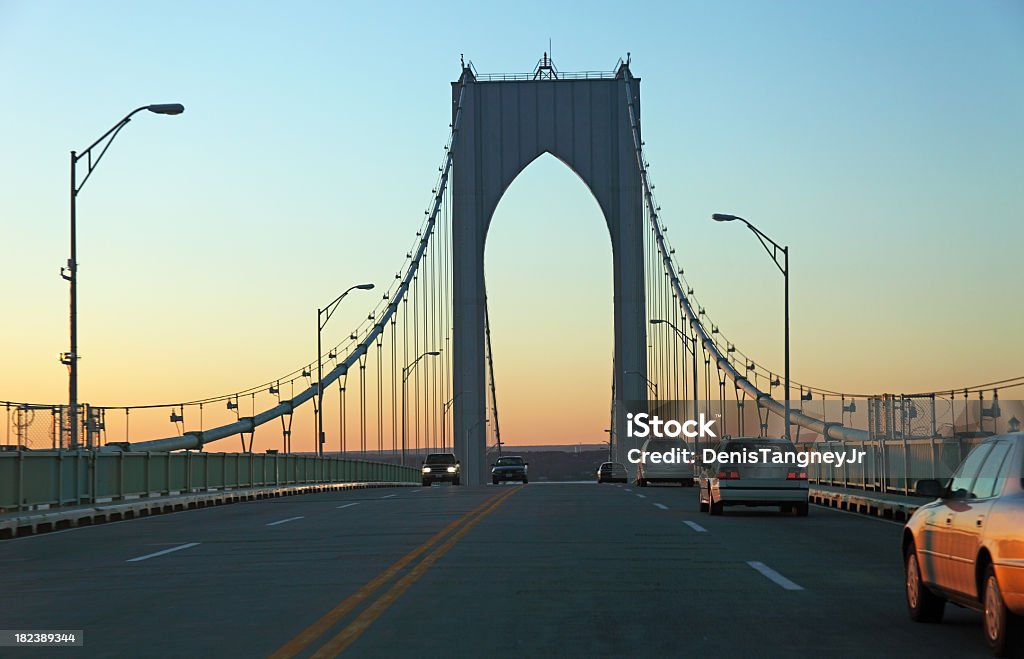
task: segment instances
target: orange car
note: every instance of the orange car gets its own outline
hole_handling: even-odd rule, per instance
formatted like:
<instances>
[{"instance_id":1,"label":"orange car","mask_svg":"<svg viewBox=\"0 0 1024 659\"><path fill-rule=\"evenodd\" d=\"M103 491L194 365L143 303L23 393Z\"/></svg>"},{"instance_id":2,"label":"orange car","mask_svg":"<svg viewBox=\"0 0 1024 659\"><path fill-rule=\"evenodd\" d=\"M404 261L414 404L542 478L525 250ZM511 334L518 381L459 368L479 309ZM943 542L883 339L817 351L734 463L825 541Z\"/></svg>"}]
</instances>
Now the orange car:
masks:
<instances>
[{"instance_id":1,"label":"orange car","mask_svg":"<svg viewBox=\"0 0 1024 659\"><path fill-rule=\"evenodd\" d=\"M917 494L939 498L918 508L905 525L902 543L905 571L906 600L911 619L918 622L940 622L947 601L983 612L985 635L991 650L998 656L1024 649L1024 479L1024 432L989 437L974 447L958 468L948 485L942 486L937 480L922 480L917 483Z\"/></svg>"}]
</instances>

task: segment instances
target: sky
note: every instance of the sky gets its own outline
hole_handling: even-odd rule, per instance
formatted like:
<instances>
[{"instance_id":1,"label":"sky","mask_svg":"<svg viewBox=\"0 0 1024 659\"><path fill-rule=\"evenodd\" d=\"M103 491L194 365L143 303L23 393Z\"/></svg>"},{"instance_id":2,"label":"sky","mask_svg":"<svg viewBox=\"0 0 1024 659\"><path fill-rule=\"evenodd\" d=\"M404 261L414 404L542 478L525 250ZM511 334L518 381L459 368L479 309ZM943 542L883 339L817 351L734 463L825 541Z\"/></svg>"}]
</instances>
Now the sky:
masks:
<instances>
[{"instance_id":1,"label":"sky","mask_svg":"<svg viewBox=\"0 0 1024 659\"><path fill-rule=\"evenodd\" d=\"M151 103L182 102L182 116L136 115L78 196L81 399L99 406L167 403L224 394L274 379L314 359L314 311L354 282L391 280L420 224L448 134L451 88L462 54L481 72L530 72L551 39L553 60L561 71L609 70L628 53L641 85L646 153L676 253L708 314L745 353L778 372L782 363L781 280L760 246L741 227L710 222L715 211L742 215L791 250L793 378L829 389L868 393L948 389L1024 374L1021 297L1024 226L1024 6L1010 1L629 3L547 3L532 9L489 3L256 2L80 3L0 0L0 60L5 100L0 106L0 276L7 285L0 334L0 400L57 403L66 399L67 375L56 356L67 349L67 285L58 274L68 255L68 151L83 149L132 108ZM601 442L607 422L612 349L611 248L600 210L584 184L555 158L541 157L512 184L495 213L485 258L503 434L515 444ZM343 339L377 300L352 294L331 323L325 343ZM155 436L172 434L163 411L136 427ZM302 416L295 447L310 439Z\"/></svg>"}]
</instances>

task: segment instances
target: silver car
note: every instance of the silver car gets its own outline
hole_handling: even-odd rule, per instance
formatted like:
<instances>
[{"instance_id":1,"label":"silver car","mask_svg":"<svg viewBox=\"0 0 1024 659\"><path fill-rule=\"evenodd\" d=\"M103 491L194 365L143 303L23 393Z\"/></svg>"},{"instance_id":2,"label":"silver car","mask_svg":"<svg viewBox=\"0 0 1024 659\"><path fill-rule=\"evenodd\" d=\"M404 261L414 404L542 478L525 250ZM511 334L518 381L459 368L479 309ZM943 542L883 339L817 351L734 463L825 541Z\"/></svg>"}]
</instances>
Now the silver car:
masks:
<instances>
[{"instance_id":1,"label":"silver car","mask_svg":"<svg viewBox=\"0 0 1024 659\"><path fill-rule=\"evenodd\" d=\"M599 484L608 482L613 483L619 482L624 483L628 482L628 474L624 465L620 463L610 462L605 462L600 465L597 471L597 483Z\"/></svg>"},{"instance_id":2,"label":"silver car","mask_svg":"<svg viewBox=\"0 0 1024 659\"><path fill-rule=\"evenodd\" d=\"M692 487L695 481L694 464L685 460L684 452L689 450L688 445L682 439L664 438L651 438L644 442L637 465L636 485L644 487L651 483L677 483L686 487Z\"/></svg>"},{"instance_id":3,"label":"silver car","mask_svg":"<svg viewBox=\"0 0 1024 659\"><path fill-rule=\"evenodd\" d=\"M702 465L699 478L699 509L714 515L722 515L725 505L766 506L778 506L783 513L792 512L799 516L807 516L809 511L809 500L807 474L806 469L787 462L775 462L776 454L791 452L795 455L797 449L787 439L751 437L722 440L715 449L716 460ZM752 460L756 455L757 463L744 463L744 460ZM763 457L767 448L770 457L766 462ZM728 460L718 460L724 453Z\"/></svg>"}]
</instances>

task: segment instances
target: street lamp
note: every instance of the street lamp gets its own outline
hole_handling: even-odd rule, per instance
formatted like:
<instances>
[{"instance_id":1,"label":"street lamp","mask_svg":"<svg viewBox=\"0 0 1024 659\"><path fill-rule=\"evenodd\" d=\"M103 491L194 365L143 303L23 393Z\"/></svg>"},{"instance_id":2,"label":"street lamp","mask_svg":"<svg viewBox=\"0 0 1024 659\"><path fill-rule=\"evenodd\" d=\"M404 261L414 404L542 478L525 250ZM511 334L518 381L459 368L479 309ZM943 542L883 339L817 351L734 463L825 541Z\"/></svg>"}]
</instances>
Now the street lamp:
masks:
<instances>
[{"instance_id":1,"label":"street lamp","mask_svg":"<svg viewBox=\"0 0 1024 659\"><path fill-rule=\"evenodd\" d=\"M670 327L683 340L684 350L687 348L693 357L693 414L691 418L696 419L698 415L698 386L696 345L696 341L687 336L683 331L670 321L662 319L650 319L650 324L655 325L664 324Z\"/></svg>"},{"instance_id":2,"label":"street lamp","mask_svg":"<svg viewBox=\"0 0 1024 659\"><path fill-rule=\"evenodd\" d=\"M182 114L184 106L180 104L155 104L140 107L132 111L111 128L81 153L70 151L71 176L70 181L70 256L67 267L61 267L61 276L69 282L70 294L70 351L60 355L60 362L69 367L69 448L74 449L78 448L78 388L77 303L77 256L76 233L76 200L78 194L122 128L130 122L132 116L144 110L157 114L172 115ZM87 173L80 183L77 179L76 164L82 157L86 157ZM105 141L105 142L94 160L92 150Z\"/></svg>"},{"instance_id":3,"label":"street lamp","mask_svg":"<svg viewBox=\"0 0 1024 659\"><path fill-rule=\"evenodd\" d=\"M791 441L790 366L789 296L789 275L788 246L781 246L758 229L745 219L734 215L716 213L712 215L712 219L719 222L742 221L756 236L784 277L784 331L785 427L785 438ZM779 252L783 254L783 262L779 263Z\"/></svg>"},{"instance_id":4,"label":"street lamp","mask_svg":"<svg viewBox=\"0 0 1024 659\"><path fill-rule=\"evenodd\" d=\"M463 392L458 392L444 404L442 412L442 449L446 449L446 414L449 409L457 398L462 395Z\"/></svg>"},{"instance_id":5,"label":"street lamp","mask_svg":"<svg viewBox=\"0 0 1024 659\"><path fill-rule=\"evenodd\" d=\"M642 372L634 370L629 371L625 371L624 375L634 374L638 375L645 381L649 388L653 391L655 398L655 403L659 402L658 392L658 388L657 384L653 382L648 378Z\"/></svg>"},{"instance_id":6,"label":"street lamp","mask_svg":"<svg viewBox=\"0 0 1024 659\"><path fill-rule=\"evenodd\" d=\"M489 419L485 417L485 418L477 421L468 428L467 428L465 436L465 442L464 446L468 448L470 440L470 436L477 427L481 425L485 425L485 437L484 448L486 454L486 424L489 424ZM469 482L472 484L472 480ZM499 454L500 456L500 449Z\"/></svg>"},{"instance_id":7,"label":"street lamp","mask_svg":"<svg viewBox=\"0 0 1024 659\"><path fill-rule=\"evenodd\" d=\"M346 290L334 300L322 309L318 308L317 314L317 406L315 411L317 419L317 436L318 440L316 448L317 455L322 456L325 441L323 429L323 422L322 353L321 340L322 330L344 297L353 290L370 290L374 288L374 283L364 283L352 286Z\"/></svg>"},{"instance_id":8,"label":"street lamp","mask_svg":"<svg viewBox=\"0 0 1024 659\"><path fill-rule=\"evenodd\" d=\"M401 458L403 467L406 465L407 425L407 382L409 375L422 358L428 356L440 356L440 351L428 351L420 355L409 365L403 368L402 375L402 451Z\"/></svg>"}]
</instances>

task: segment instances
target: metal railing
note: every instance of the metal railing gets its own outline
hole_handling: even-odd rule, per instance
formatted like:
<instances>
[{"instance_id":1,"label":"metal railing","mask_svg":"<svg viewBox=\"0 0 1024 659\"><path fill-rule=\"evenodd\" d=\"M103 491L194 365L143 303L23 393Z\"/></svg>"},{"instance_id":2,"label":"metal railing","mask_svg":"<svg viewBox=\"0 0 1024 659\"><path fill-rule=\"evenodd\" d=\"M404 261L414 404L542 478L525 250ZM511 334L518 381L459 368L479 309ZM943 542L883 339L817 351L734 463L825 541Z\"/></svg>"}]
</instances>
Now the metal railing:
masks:
<instances>
[{"instance_id":1,"label":"metal railing","mask_svg":"<svg viewBox=\"0 0 1024 659\"><path fill-rule=\"evenodd\" d=\"M828 451L848 453L852 451L864 451L863 461L839 465L818 463L807 466L809 483L838 487L913 496L917 481L923 479L936 479L943 481L950 479L958 466L976 444L983 441L984 437L958 438L933 437L926 439L848 441L831 441L795 444L799 450L824 452Z\"/></svg>"},{"instance_id":2,"label":"metal railing","mask_svg":"<svg viewBox=\"0 0 1024 659\"><path fill-rule=\"evenodd\" d=\"M419 468L379 462L342 458L273 454L186 452L162 453L138 452L109 453L81 450L77 451L18 451L0 452L0 512L128 500L138 498L241 488L326 483L371 482L419 483Z\"/></svg>"}]
</instances>

